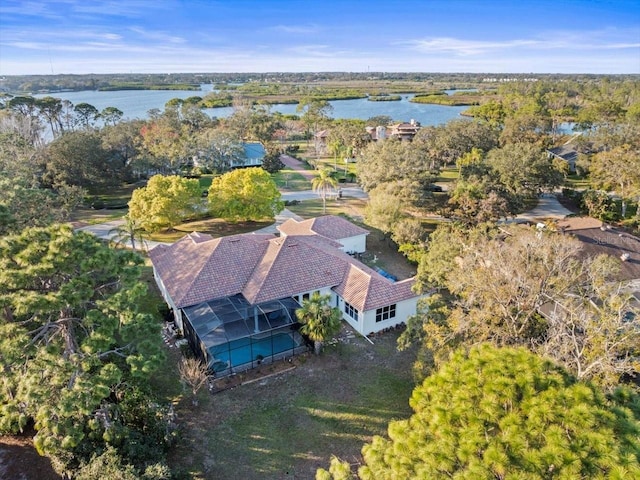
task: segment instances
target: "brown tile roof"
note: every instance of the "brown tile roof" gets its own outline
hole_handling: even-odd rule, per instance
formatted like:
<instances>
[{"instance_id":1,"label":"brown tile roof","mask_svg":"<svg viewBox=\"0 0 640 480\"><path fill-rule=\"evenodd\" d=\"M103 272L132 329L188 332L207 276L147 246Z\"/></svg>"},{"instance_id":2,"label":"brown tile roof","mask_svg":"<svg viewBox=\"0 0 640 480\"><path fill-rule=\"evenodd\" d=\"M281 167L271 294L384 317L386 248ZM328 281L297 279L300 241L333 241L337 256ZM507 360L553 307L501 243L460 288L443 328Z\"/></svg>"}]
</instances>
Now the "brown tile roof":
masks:
<instances>
[{"instance_id":1,"label":"brown tile roof","mask_svg":"<svg viewBox=\"0 0 640 480\"><path fill-rule=\"evenodd\" d=\"M291 296L304 292L337 285L341 282L347 266L344 260L331 252L338 251L334 245L330 246L331 253L316 239L309 239L305 237L288 236L284 238L272 240L267 251L253 272L242 292L245 298L253 304Z\"/></svg>"},{"instance_id":2,"label":"brown tile roof","mask_svg":"<svg viewBox=\"0 0 640 480\"><path fill-rule=\"evenodd\" d=\"M414 279L409 279L395 283L355 260L350 265L347 273L340 285L335 287L334 291L359 311L365 311L378 308L412 298L416 296L412 290Z\"/></svg>"},{"instance_id":3,"label":"brown tile roof","mask_svg":"<svg viewBox=\"0 0 640 480\"><path fill-rule=\"evenodd\" d=\"M239 293L242 289L248 277L262 257L269 244L268 240L273 239L274 235L256 234L248 234L236 235L214 239L207 235L192 233L170 246L160 246L150 250L150 259L177 308Z\"/></svg>"},{"instance_id":4,"label":"brown tile roof","mask_svg":"<svg viewBox=\"0 0 640 480\"><path fill-rule=\"evenodd\" d=\"M576 237L582 244L583 254L590 257L602 254L606 254L620 259L623 254L629 255L626 260L620 262L620 280L629 280L640 279L640 238L634 236L617 229L605 225L598 220L588 217L573 217L557 223L559 227L564 227L563 231Z\"/></svg>"},{"instance_id":5,"label":"brown tile roof","mask_svg":"<svg viewBox=\"0 0 640 480\"><path fill-rule=\"evenodd\" d=\"M319 235L301 236L291 235L277 239L270 235L245 234L215 239L205 235L191 234L172 245L156 247L150 253L151 260L166 289L177 307L189 306L205 301L241 293L252 304L261 303L327 287L331 287L349 303L359 310L364 311L392 304L415 296L412 291L413 279L394 283L337 248L336 243Z\"/></svg>"},{"instance_id":6,"label":"brown tile roof","mask_svg":"<svg viewBox=\"0 0 640 480\"><path fill-rule=\"evenodd\" d=\"M289 219L278 227L278 230L285 235L308 235L317 234L333 240L338 240L360 235L368 235L369 231L356 225L341 217L332 215L317 217L299 222L293 219Z\"/></svg>"}]
</instances>

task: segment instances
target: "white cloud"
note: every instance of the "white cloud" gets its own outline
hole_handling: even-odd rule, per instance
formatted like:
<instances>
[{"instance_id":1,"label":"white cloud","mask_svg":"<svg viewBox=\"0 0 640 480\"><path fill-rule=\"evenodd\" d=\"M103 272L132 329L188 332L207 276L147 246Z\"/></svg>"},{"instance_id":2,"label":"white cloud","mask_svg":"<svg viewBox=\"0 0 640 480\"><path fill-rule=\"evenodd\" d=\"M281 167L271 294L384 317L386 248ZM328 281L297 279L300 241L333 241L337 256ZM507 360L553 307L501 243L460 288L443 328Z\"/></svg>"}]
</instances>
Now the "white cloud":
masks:
<instances>
[{"instance_id":1,"label":"white cloud","mask_svg":"<svg viewBox=\"0 0 640 480\"><path fill-rule=\"evenodd\" d=\"M449 37L436 37L411 40L395 44L408 46L411 50L426 54L439 54L443 53L464 56L483 55L503 51L519 50L528 52L556 50L560 52L566 50L582 51L597 50L618 50L640 48L640 43L637 30L618 31L614 30L600 30L602 31L581 32L561 31L547 32L535 38L520 38L490 41Z\"/></svg>"},{"instance_id":2,"label":"white cloud","mask_svg":"<svg viewBox=\"0 0 640 480\"><path fill-rule=\"evenodd\" d=\"M320 32L320 27L316 25L311 24L309 25L278 25L270 28L270 30L276 31L284 33L305 35L308 34L314 34Z\"/></svg>"},{"instance_id":3,"label":"white cloud","mask_svg":"<svg viewBox=\"0 0 640 480\"><path fill-rule=\"evenodd\" d=\"M131 26L127 29L134 33L147 40L152 40L157 42L178 44L176 43L185 43L186 41L184 38L166 33L161 31L151 31L139 26Z\"/></svg>"}]
</instances>

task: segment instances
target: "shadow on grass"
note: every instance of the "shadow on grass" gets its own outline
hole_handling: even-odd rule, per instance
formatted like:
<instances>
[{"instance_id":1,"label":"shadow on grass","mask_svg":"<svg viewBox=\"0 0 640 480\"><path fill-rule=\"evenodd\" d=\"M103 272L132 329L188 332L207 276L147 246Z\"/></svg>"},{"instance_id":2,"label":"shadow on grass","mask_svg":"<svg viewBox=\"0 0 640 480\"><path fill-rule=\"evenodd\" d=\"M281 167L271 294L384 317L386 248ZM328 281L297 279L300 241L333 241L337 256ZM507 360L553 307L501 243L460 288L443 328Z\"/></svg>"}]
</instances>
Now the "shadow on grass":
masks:
<instances>
[{"instance_id":1,"label":"shadow on grass","mask_svg":"<svg viewBox=\"0 0 640 480\"><path fill-rule=\"evenodd\" d=\"M344 348L319 358L311 358L308 364L282 376L219 394L212 398L213 408L220 409L219 423L210 423L202 457L205 478L238 478L249 479L292 478L314 478L318 467L327 467L332 453L351 462L359 462L361 447L375 435L386 435L388 422L395 419L406 418L412 413L407 403L413 387L410 372L411 355L394 352L395 358L388 367L380 360L389 349L381 349L373 355L378 357L368 365L372 352L360 349ZM400 370L397 356L403 356Z\"/></svg>"}]
</instances>

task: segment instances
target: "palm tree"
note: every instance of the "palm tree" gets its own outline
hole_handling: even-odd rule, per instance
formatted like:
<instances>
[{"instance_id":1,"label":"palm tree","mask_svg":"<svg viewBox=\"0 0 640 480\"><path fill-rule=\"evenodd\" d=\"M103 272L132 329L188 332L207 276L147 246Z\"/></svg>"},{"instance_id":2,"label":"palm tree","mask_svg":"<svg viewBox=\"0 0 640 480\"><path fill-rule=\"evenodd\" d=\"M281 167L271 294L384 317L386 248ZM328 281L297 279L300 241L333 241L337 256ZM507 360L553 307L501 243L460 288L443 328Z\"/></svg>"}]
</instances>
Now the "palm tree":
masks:
<instances>
[{"instance_id":1,"label":"palm tree","mask_svg":"<svg viewBox=\"0 0 640 480\"><path fill-rule=\"evenodd\" d=\"M314 343L314 352L319 355L322 348L323 342L332 337L340 331L342 314L338 308L329 306L330 298L330 294L320 295L317 291L308 299L303 301L302 307L296 311L296 315L302 326L299 331L310 338Z\"/></svg>"},{"instance_id":2,"label":"palm tree","mask_svg":"<svg viewBox=\"0 0 640 480\"><path fill-rule=\"evenodd\" d=\"M323 201L323 214L326 214L326 198L328 193L333 190L337 187L337 183L336 179L331 176L332 173L330 169L324 168L318 171L318 175L312 181L312 187L315 192L319 194Z\"/></svg>"},{"instance_id":3,"label":"palm tree","mask_svg":"<svg viewBox=\"0 0 640 480\"><path fill-rule=\"evenodd\" d=\"M127 214L123 217L124 223L121 224L109 231L109 235L116 245L126 246L127 244L131 245L132 250L136 251L136 243L137 241L143 248L146 243L143 237L143 229L139 220L134 219Z\"/></svg>"}]
</instances>

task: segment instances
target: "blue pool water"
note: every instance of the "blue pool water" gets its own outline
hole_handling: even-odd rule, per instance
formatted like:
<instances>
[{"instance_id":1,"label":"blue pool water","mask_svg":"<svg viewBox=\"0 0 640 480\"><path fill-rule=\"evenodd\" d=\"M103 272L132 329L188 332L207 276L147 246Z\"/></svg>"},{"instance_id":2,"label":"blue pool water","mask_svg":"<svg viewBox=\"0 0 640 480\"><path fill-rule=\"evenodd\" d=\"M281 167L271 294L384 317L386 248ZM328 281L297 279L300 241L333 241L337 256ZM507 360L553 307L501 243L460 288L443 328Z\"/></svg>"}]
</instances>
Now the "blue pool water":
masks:
<instances>
[{"instance_id":1,"label":"blue pool water","mask_svg":"<svg viewBox=\"0 0 640 480\"><path fill-rule=\"evenodd\" d=\"M246 338L231 342L222 349L219 347L210 353L217 359L213 365L214 371L216 368L216 364L234 367L257 361L259 356L265 359L273 355L292 350L299 345L290 334L285 333L281 333L273 336L251 342L250 339Z\"/></svg>"}]
</instances>

